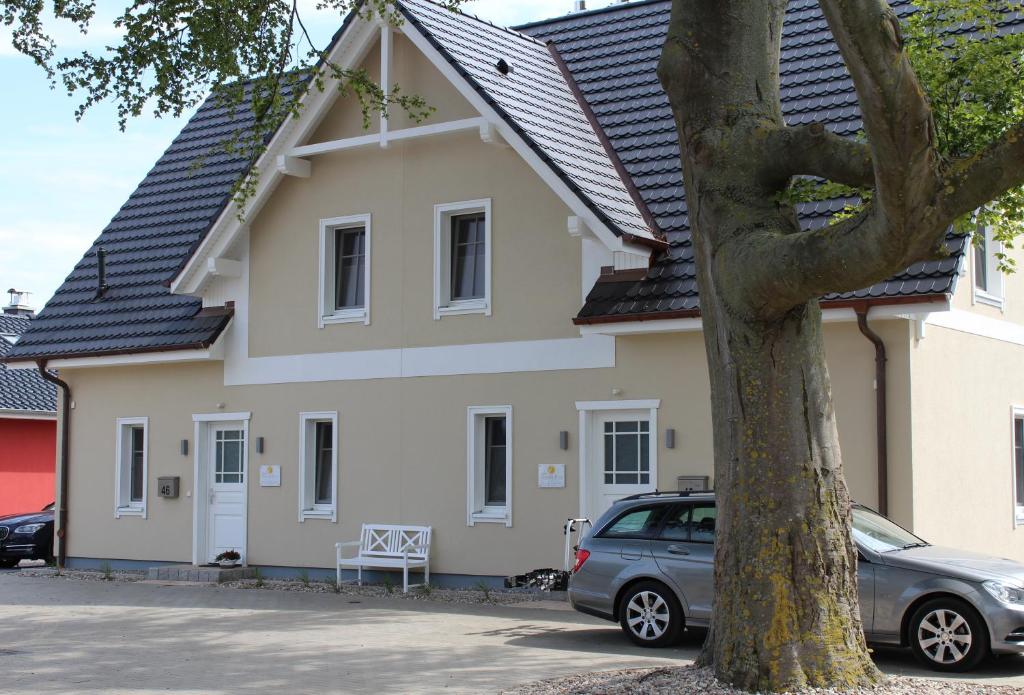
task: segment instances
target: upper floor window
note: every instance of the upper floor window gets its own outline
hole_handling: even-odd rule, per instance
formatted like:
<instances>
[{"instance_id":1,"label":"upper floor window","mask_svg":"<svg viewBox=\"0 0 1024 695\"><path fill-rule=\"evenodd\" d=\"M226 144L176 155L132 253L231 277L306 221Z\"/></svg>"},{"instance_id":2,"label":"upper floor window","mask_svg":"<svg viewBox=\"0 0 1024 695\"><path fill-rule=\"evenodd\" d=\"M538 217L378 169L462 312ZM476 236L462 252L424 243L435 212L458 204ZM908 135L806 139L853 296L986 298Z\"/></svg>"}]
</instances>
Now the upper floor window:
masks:
<instances>
[{"instance_id":1,"label":"upper floor window","mask_svg":"<svg viewBox=\"0 0 1024 695\"><path fill-rule=\"evenodd\" d=\"M492 252L491 229L491 201L487 199L435 206L434 312L435 318L455 314L480 313L487 315L491 314L491 266Z\"/></svg>"},{"instance_id":2,"label":"upper floor window","mask_svg":"<svg viewBox=\"0 0 1024 695\"><path fill-rule=\"evenodd\" d=\"M148 418L118 418L117 423L117 437L115 495L115 516L146 516L148 461Z\"/></svg>"},{"instance_id":3,"label":"upper floor window","mask_svg":"<svg viewBox=\"0 0 1024 695\"><path fill-rule=\"evenodd\" d=\"M999 266L998 255L1001 251L1001 243L994 239L991 228L978 228L973 244L973 261L972 268L973 272L974 300L981 303L1002 307L1003 301L1003 278Z\"/></svg>"},{"instance_id":4,"label":"upper floor window","mask_svg":"<svg viewBox=\"0 0 1024 695\"><path fill-rule=\"evenodd\" d=\"M300 418L300 448L301 466L299 490L300 504L299 520L303 521L308 518L319 518L337 521L337 457L337 412L301 413Z\"/></svg>"},{"instance_id":5,"label":"upper floor window","mask_svg":"<svg viewBox=\"0 0 1024 695\"><path fill-rule=\"evenodd\" d=\"M320 326L333 323L369 322L371 215L354 216L320 220L320 300L319 304Z\"/></svg>"}]
</instances>

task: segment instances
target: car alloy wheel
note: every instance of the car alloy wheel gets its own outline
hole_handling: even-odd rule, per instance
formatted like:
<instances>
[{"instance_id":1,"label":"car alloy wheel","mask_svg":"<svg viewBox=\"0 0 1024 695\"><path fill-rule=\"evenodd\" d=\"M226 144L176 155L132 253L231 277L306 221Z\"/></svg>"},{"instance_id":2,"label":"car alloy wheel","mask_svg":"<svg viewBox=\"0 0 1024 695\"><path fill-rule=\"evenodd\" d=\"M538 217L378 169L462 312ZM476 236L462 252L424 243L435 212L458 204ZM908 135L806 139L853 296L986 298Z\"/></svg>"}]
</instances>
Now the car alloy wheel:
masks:
<instances>
[{"instance_id":1,"label":"car alloy wheel","mask_svg":"<svg viewBox=\"0 0 1024 695\"><path fill-rule=\"evenodd\" d=\"M973 609L964 602L950 598L930 601L922 606L915 614L910 625L911 643L919 659L933 669L945 671L966 671L977 665L988 651L987 636L984 623Z\"/></svg>"},{"instance_id":2,"label":"car alloy wheel","mask_svg":"<svg viewBox=\"0 0 1024 695\"><path fill-rule=\"evenodd\" d=\"M918 626L917 633L918 642L923 652L932 660L943 665L953 665L963 660L969 651L973 642L973 637L969 624L961 615L951 610L937 609L927 614Z\"/></svg>"},{"instance_id":3,"label":"car alloy wheel","mask_svg":"<svg viewBox=\"0 0 1024 695\"><path fill-rule=\"evenodd\" d=\"M625 594L621 606L620 624L632 641L642 646L659 647L675 642L682 629L682 612L677 600L668 588L654 581L637 584Z\"/></svg>"},{"instance_id":4,"label":"car alloy wheel","mask_svg":"<svg viewBox=\"0 0 1024 695\"><path fill-rule=\"evenodd\" d=\"M634 595L627 606L627 622L632 632L642 639L653 640L662 636L668 628L671 617L667 602L658 594L648 591L643 591Z\"/></svg>"}]
</instances>

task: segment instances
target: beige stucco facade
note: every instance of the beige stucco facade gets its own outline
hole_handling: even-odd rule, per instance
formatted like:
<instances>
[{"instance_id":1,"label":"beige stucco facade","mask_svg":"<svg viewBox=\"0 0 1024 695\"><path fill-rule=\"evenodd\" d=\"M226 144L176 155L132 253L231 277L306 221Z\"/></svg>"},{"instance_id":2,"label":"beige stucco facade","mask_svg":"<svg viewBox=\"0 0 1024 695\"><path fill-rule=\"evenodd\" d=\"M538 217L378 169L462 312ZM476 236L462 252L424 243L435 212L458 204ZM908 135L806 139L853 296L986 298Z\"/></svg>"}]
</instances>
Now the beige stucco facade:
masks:
<instances>
[{"instance_id":1,"label":"beige stucco facade","mask_svg":"<svg viewBox=\"0 0 1024 695\"><path fill-rule=\"evenodd\" d=\"M562 563L562 523L582 512L581 479L594 474L596 460L580 454L583 422L577 402L656 402L657 488L675 490L677 475L714 475L705 347L697 325L662 333L662 322L650 322L651 334L582 337L573 322L586 281L613 253L595 253L599 240L569 235L571 209L513 149L487 142L472 131L315 156L309 178L284 177L230 252L245 270L239 278L217 278L202 290L208 306L234 302L236 316L207 362L64 368L60 373L72 390L68 556L79 559L184 562L193 560L196 504L208 494L207 483L193 479L200 442L194 416L248 413L245 560L259 566L333 568L334 543L357 539L361 523L427 524L434 528L432 571L445 574L502 576ZM923 316L896 317L890 312L870 319L888 351L889 514L933 541L1024 558L1024 534L1013 525L1010 408L1024 403L1021 344L940 326L919 327ZM847 480L857 501L877 506L875 349L848 314L824 327ZM491 202L492 268L490 313L436 318L433 304L435 205L484 199ZM320 325L321 220L367 214L371 219L369 322ZM481 406L512 407L511 523L468 523L467 409ZM311 412L338 413L337 519L300 519L300 414ZM149 418L146 517L115 515L118 418ZM452 85L397 35L393 79L437 107L427 125L476 116ZM1024 304L1022 278L1006 281L1004 310L972 302L968 278L953 301L954 310L1012 326ZM379 123L364 131L359 107L341 100L320 123L306 144L379 132ZM564 465L565 487L540 488L538 465ZM174 500L156 496L157 478L179 476L182 494ZM257 469L269 465L281 468L281 487L262 487ZM393 129L412 126L400 112L388 124ZM668 429L675 430L675 448L665 447ZM364 65L373 78L378 68L371 57ZM567 450L560 447L560 432L569 432Z\"/></svg>"},{"instance_id":2,"label":"beige stucco facade","mask_svg":"<svg viewBox=\"0 0 1024 695\"><path fill-rule=\"evenodd\" d=\"M220 364L68 370L64 375L74 393L70 490L69 554L76 558L191 562L194 495L203 494L193 479L194 444L189 455L181 455L180 440L194 440L193 414L251 411L250 438L264 437L264 454L249 446L248 562L262 566L332 567L334 542L357 539L361 522L433 525L435 572L499 576L561 563L562 523L579 513L580 460L577 401L611 401L614 388L622 399L658 399L658 488L674 489L678 475L713 475L708 384L701 335L693 333L618 338L614 368L535 373L476 375L238 387L225 387ZM833 377L849 482L856 498L874 504L873 350L849 324L826 329ZM513 414L512 526L488 524L467 525L466 411L469 406L511 405ZM318 519L298 520L299 414L310 411L336 411L339 416L339 517L337 523ZM114 518L116 418L149 417L148 518ZM567 485L562 489L539 489L536 470L540 464L565 464ZM177 500L156 496L156 478L180 475L182 494ZM261 488L256 471L262 464L282 467L282 487ZM880 326L892 344L898 344L904 323L893 321ZM676 448L665 449L664 430L676 429ZM559 431L570 431L569 450L559 449ZM893 457L893 470L904 471L910 464L898 455ZM894 395L893 412L905 410L906 398ZM895 437L894 452L906 446Z\"/></svg>"}]
</instances>

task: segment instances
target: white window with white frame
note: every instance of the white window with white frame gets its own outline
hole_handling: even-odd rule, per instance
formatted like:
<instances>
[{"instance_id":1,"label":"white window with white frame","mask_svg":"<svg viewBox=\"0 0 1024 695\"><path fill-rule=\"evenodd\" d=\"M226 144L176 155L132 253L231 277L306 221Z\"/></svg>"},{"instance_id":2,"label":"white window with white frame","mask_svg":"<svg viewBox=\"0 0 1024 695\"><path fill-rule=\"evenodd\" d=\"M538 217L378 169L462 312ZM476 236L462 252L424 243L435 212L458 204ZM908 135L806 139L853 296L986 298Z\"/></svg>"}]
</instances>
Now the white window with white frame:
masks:
<instances>
[{"instance_id":1,"label":"white window with white frame","mask_svg":"<svg viewBox=\"0 0 1024 695\"><path fill-rule=\"evenodd\" d=\"M1024 525L1024 408L1013 408L1013 462L1014 514L1015 526Z\"/></svg>"},{"instance_id":2,"label":"white window with white frame","mask_svg":"<svg viewBox=\"0 0 1024 695\"><path fill-rule=\"evenodd\" d=\"M491 407L472 407L468 409L467 421L468 525L473 526L478 523L502 523L511 528L512 523L512 406L495 406Z\"/></svg>"},{"instance_id":3,"label":"white window with white frame","mask_svg":"<svg viewBox=\"0 0 1024 695\"><path fill-rule=\"evenodd\" d=\"M300 451L301 471L299 489L299 521L303 522L307 519L322 519L337 522L338 435L338 417L336 412L319 412L300 414Z\"/></svg>"},{"instance_id":4,"label":"white window with white frame","mask_svg":"<svg viewBox=\"0 0 1024 695\"><path fill-rule=\"evenodd\" d=\"M370 324L371 256L371 216L367 214L320 220L320 269L319 324L321 328L328 324L351 323Z\"/></svg>"},{"instance_id":5,"label":"white window with white frame","mask_svg":"<svg viewBox=\"0 0 1024 695\"><path fill-rule=\"evenodd\" d=\"M492 219L490 199L435 205L434 234L434 318L438 319L448 315L475 314L491 315L492 257Z\"/></svg>"},{"instance_id":6,"label":"white window with white frame","mask_svg":"<svg viewBox=\"0 0 1024 695\"><path fill-rule=\"evenodd\" d=\"M975 302L1002 308L1004 300L1003 281L1003 275L999 268L999 255L1002 251L1002 243L993 238L992 228L988 227L982 227L977 230L973 244L972 266L973 280L973 296Z\"/></svg>"},{"instance_id":7,"label":"white window with white frame","mask_svg":"<svg viewBox=\"0 0 1024 695\"><path fill-rule=\"evenodd\" d=\"M116 438L115 515L116 519L125 516L135 516L146 518L148 467L148 418L142 417L122 418L117 419Z\"/></svg>"}]
</instances>

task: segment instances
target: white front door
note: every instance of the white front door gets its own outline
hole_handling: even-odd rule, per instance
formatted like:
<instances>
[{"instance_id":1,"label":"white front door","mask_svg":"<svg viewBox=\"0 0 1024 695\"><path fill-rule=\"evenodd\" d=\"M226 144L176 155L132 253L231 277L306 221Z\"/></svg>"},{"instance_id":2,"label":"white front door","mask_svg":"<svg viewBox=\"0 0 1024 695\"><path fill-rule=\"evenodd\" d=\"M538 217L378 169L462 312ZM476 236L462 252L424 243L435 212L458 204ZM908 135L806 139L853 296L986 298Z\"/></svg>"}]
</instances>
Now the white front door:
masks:
<instances>
[{"instance_id":1,"label":"white front door","mask_svg":"<svg viewBox=\"0 0 1024 695\"><path fill-rule=\"evenodd\" d=\"M240 422L222 423L210 424L208 445L209 459L207 541L207 561L212 563L218 554L234 549L244 556L246 543L246 507L247 445L244 425Z\"/></svg>"},{"instance_id":2,"label":"white front door","mask_svg":"<svg viewBox=\"0 0 1024 695\"><path fill-rule=\"evenodd\" d=\"M596 413L593 422L593 444L591 448L595 455L592 459L590 468L593 493L589 518L595 520L616 501L630 495L652 492L656 489L656 475L653 464L652 447L655 441L650 411L613 411Z\"/></svg>"}]
</instances>

